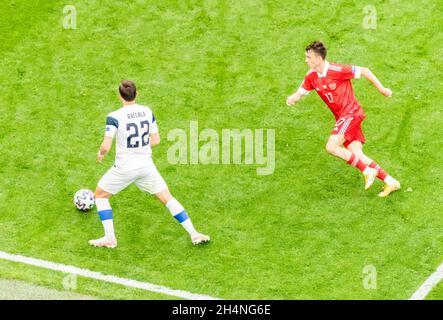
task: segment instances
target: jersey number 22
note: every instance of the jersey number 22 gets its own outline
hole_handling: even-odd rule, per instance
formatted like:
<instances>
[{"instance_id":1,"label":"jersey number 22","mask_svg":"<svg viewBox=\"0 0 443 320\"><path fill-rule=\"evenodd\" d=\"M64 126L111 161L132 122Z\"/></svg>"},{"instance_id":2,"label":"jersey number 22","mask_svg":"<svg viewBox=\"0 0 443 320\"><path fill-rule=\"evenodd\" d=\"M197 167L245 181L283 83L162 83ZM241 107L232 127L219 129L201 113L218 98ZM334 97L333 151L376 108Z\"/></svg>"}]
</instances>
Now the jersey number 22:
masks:
<instances>
[{"instance_id":1,"label":"jersey number 22","mask_svg":"<svg viewBox=\"0 0 443 320\"><path fill-rule=\"evenodd\" d=\"M140 126L137 125L137 123L127 123L126 126L127 131L130 133L127 138L127 148L138 148L140 145L140 141L142 147L149 145L149 121L145 120L140 122ZM140 136L139 132L142 132L141 136Z\"/></svg>"}]
</instances>

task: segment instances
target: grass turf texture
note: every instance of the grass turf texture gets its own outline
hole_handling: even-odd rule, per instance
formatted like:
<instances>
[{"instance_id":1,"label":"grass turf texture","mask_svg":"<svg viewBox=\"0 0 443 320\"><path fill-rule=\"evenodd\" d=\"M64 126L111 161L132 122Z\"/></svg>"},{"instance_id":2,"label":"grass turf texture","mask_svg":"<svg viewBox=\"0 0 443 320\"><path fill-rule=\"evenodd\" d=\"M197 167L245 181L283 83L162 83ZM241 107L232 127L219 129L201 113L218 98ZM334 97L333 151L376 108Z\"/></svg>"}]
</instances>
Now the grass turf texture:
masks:
<instances>
[{"instance_id":1,"label":"grass turf texture","mask_svg":"<svg viewBox=\"0 0 443 320\"><path fill-rule=\"evenodd\" d=\"M443 298L443 284L441 281L437 286L433 288L433 289L429 294L427 297L428 300L442 300Z\"/></svg>"},{"instance_id":2,"label":"grass turf texture","mask_svg":"<svg viewBox=\"0 0 443 320\"><path fill-rule=\"evenodd\" d=\"M68 298L79 299L82 297L86 299L98 299L102 300L115 299L131 299L135 300L158 299L179 299L179 298L167 295L124 286L78 276L74 279L71 274L67 280L68 274L31 266L9 261L0 260L0 268L1 278L5 280L4 284L0 281L1 299L26 299L21 289L27 282L29 285L29 289L37 291L34 298L45 299L70 299ZM9 290L5 287L9 285ZM18 285L18 289L13 287Z\"/></svg>"},{"instance_id":3,"label":"grass turf texture","mask_svg":"<svg viewBox=\"0 0 443 320\"><path fill-rule=\"evenodd\" d=\"M441 4L420 5L419 1L373 1L378 17L376 30L363 29L363 4L351 1L332 3L281 1L163 1L154 2L134 1L123 6L117 1L74 1L78 13L76 30L63 30L63 1L10 1L0 3L1 28L5 30L0 48L3 59L0 69L2 85L0 111L0 250L31 256L217 297L240 299L407 299L442 261L442 141L437 123L443 120L441 109L442 48L435 46L443 36L430 30L441 30ZM72 196L79 188L94 188L99 178L112 165L112 155L101 166L95 163L96 151L103 136L105 114L119 107L116 89L120 79L134 79L140 91L139 102L150 105L156 114L163 141L154 151L154 160L174 195L187 209L196 226L213 237L212 244L193 248L187 235L159 203L132 186L111 200L119 246L115 251L90 248L86 241L102 235L102 228L96 214L79 214L72 205ZM314 93L292 109L285 106L285 98L299 85L306 71L303 47L314 39L323 39L329 48L329 61L370 67L385 85L395 91L393 99L385 99L365 80L353 81L356 94L368 117L364 123L367 153L402 182L403 189L385 200L377 197L380 182L365 193L360 173L324 152L325 142L334 123L330 112ZM166 134L174 128L188 129L190 120L199 120L199 128L272 128L276 130L276 171L270 176L257 176L253 165L169 165L166 156L169 145ZM365 290L362 284L364 266L371 264L377 268L377 290ZM47 280L46 285L56 288L60 282ZM21 277L19 267L9 277ZM132 298L130 292L114 298ZM111 290L103 294L113 297Z\"/></svg>"},{"instance_id":4,"label":"grass turf texture","mask_svg":"<svg viewBox=\"0 0 443 320\"><path fill-rule=\"evenodd\" d=\"M93 297L90 297L76 294L76 293L60 291L61 290L48 289L48 288L14 280L0 280L0 299L3 300L93 300Z\"/></svg>"}]
</instances>

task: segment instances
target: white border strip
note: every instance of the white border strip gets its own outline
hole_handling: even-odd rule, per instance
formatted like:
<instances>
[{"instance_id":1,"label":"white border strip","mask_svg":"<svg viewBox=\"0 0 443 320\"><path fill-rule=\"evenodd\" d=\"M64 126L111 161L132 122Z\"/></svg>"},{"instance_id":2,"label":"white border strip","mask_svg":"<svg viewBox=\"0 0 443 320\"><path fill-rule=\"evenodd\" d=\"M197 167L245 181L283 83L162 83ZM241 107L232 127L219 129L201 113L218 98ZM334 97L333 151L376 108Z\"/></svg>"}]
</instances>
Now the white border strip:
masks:
<instances>
[{"instance_id":1,"label":"white border strip","mask_svg":"<svg viewBox=\"0 0 443 320\"><path fill-rule=\"evenodd\" d=\"M80 268L73 266L65 265L44 260L22 256L0 251L0 259L2 259L22 263L56 271L78 275L84 277L107 282L119 284L124 286L136 288L168 295L191 300L220 300L210 296L193 293L181 290L177 290L162 286L130 279L122 278L111 275L105 275L99 272L96 272Z\"/></svg>"},{"instance_id":2,"label":"white border strip","mask_svg":"<svg viewBox=\"0 0 443 320\"><path fill-rule=\"evenodd\" d=\"M409 300L424 300L429 293L443 278L443 262L437 269L422 285L410 298Z\"/></svg>"}]
</instances>

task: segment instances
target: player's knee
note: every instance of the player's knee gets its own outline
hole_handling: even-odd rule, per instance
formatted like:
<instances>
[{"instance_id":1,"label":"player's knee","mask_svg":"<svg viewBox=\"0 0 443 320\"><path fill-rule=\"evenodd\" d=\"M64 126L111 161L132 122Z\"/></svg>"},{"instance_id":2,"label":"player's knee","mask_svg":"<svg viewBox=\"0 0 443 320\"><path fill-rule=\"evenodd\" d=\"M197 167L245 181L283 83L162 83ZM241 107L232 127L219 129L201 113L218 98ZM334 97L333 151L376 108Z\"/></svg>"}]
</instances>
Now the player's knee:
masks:
<instances>
[{"instance_id":1,"label":"player's knee","mask_svg":"<svg viewBox=\"0 0 443 320\"><path fill-rule=\"evenodd\" d=\"M95 192L94 195L95 199L98 199L105 198L103 194L99 192Z\"/></svg>"},{"instance_id":2,"label":"player's knee","mask_svg":"<svg viewBox=\"0 0 443 320\"><path fill-rule=\"evenodd\" d=\"M326 146L326 150L329 154L336 155L337 153L337 151L339 147L334 144L330 143L329 142Z\"/></svg>"},{"instance_id":3,"label":"player's knee","mask_svg":"<svg viewBox=\"0 0 443 320\"><path fill-rule=\"evenodd\" d=\"M361 149L357 148L348 148L348 150L352 152L352 153L360 158L364 157L364 155Z\"/></svg>"},{"instance_id":4,"label":"player's knee","mask_svg":"<svg viewBox=\"0 0 443 320\"><path fill-rule=\"evenodd\" d=\"M172 194L170 193L168 189L165 189L159 193L156 194L157 198L164 204L166 205L167 202L173 198Z\"/></svg>"},{"instance_id":5,"label":"player's knee","mask_svg":"<svg viewBox=\"0 0 443 320\"><path fill-rule=\"evenodd\" d=\"M173 196L169 193L165 196L164 196L163 200L164 204L168 203L172 198L173 200Z\"/></svg>"},{"instance_id":6,"label":"player's knee","mask_svg":"<svg viewBox=\"0 0 443 320\"><path fill-rule=\"evenodd\" d=\"M164 202L165 204L170 201L170 200L174 198L169 192L164 198Z\"/></svg>"},{"instance_id":7,"label":"player's knee","mask_svg":"<svg viewBox=\"0 0 443 320\"><path fill-rule=\"evenodd\" d=\"M104 191L97 187L94 193L95 199L105 198L109 198L108 193Z\"/></svg>"}]
</instances>

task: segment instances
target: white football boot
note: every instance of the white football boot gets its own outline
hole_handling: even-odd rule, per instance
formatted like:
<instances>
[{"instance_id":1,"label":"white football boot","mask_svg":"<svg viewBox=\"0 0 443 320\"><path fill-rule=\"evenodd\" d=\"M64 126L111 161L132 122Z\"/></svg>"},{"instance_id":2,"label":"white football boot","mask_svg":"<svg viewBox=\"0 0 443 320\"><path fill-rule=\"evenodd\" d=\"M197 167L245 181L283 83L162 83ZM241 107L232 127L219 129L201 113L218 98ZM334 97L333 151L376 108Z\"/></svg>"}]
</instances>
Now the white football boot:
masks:
<instances>
[{"instance_id":1,"label":"white football boot","mask_svg":"<svg viewBox=\"0 0 443 320\"><path fill-rule=\"evenodd\" d=\"M206 243L210 241L210 237L207 235L205 235L197 232L191 235L192 242L194 245Z\"/></svg>"},{"instance_id":2,"label":"white football boot","mask_svg":"<svg viewBox=\"0 0 443 320\"><path fill-rule=\"evenodd\" d=\"M115 239L110 239L106 236L101 238L93 240L90 240L89 243L91 246L98 247L115 248L117 245L117 240Z\"/></svg>"}]
</instances>

